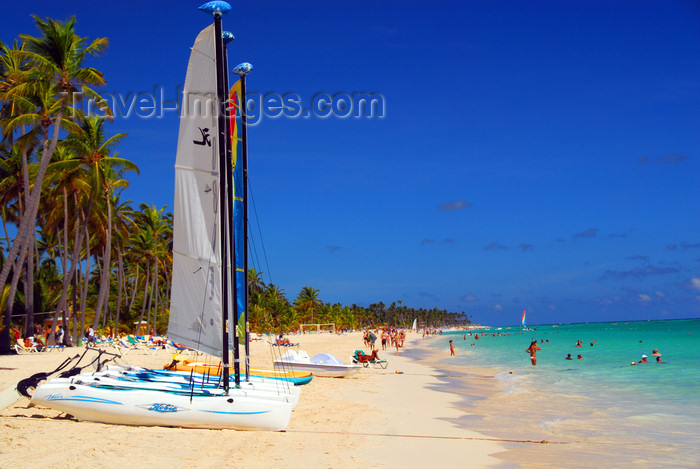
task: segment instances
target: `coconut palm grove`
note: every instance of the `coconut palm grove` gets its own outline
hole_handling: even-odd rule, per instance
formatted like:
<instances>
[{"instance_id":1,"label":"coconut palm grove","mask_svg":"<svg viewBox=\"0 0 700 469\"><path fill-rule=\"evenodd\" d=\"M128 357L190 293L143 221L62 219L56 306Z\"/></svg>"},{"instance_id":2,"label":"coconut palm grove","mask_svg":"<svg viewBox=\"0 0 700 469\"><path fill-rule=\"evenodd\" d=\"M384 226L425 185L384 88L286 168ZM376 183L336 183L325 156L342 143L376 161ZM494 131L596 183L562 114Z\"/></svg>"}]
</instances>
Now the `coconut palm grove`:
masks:
<instances>
[{"instance_id":1,"label":"coconut palm grove","mask_svg":"<svg viewBox=\"0 0 700 469\"><path fill-rule=\"evenodd\" d=\"M0 352L9 352L13 338L33 335L40 324L50 344L57 342L56 325L64 325L66 333L62 335L64 345L76 345L90 325L100 334L152 332L165 333L167 329L172 265L172 214L164 207L151 206L128 199L129 178L138 177L139 169L127 156L119 154L119 144L129 136L115 129L107 106L100 116L83 114L79 100L90 98L100 102L100 90L108 81L99 68L99 58L108 51L108 38L91 39L79 36L74 18L63 21L33 16L37 30L0 44L0 188L2 227L0 251L3 320L0 332ZM249 269L249 329L262 333L293 330L306 323L334 323L338 329L355 329L372 325L410 326L415 318L425 327L440 327L469 323L468 315L436 309L413 309L397 301L388 306L380 302L368 306L328 304L319 299L319 290L307 285L292 299L282 287L262 280L263 269Z\"/></svg>"}]
</instances>

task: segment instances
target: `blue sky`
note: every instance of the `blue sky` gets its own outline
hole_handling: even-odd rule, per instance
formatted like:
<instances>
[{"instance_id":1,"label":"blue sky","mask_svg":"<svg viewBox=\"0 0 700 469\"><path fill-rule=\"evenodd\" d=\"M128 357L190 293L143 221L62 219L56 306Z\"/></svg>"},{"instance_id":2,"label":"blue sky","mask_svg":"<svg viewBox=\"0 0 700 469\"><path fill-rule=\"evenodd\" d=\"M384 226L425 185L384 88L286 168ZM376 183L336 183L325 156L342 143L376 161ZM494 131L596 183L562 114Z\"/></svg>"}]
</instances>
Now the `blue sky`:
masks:
<instances>
[{"instance_id":1,"label":"blue sky","mask_svg":"<svg viewBox=\"0 0 700 469\"><path fill-rule=\"evenodd\" d=\"M376 93L383 98L383 117L265 117L249 131L251 184L269 263L257 267L293 300L303 285L315 287L324 301L363 305L400 300L409 306L464 311L480 324L516 324L525 308L531 323L700 317L700 3L691 1L513 1L451 2L287 2L283 1L231 2L235 10L224 18L224 27L237 37L229 48L229 64L250 61L255 67L247 82L252 95L295 93L307 109L318 94ZM161 92L170 103L178 100L192 41L211 20L196 9L203 1L62 2L36 1L5 6L0 22L3 42L9 43L21 33L37 34L30 15L63 19L76 14L80 36L110 38L110 49L94 64L106 74L108 92L121 96ZM166 110L161 118L117 117L110 131L130 134L117 150L141 167L123 197L172 209L178 114Z\"/></svg>"}]
</instances>

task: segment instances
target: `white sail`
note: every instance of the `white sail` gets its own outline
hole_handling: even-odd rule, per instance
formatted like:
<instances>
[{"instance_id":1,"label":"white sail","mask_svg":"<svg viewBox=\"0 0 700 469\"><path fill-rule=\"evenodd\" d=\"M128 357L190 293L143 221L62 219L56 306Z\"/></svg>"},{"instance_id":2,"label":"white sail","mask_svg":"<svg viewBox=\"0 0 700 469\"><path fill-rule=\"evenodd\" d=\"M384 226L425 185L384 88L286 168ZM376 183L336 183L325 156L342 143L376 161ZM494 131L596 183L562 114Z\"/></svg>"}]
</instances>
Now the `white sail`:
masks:
<instances>
[{"instance_id":1,"label":"white sail","mask_svg":"<svg viewBox=\"0 0 700 469\"><path fill-rule=\"evenodd\" d=\"M176 342L212 355L221 356L222 350L221 279L221 245L219 219L219 181L218 136L216 89L215 30L213 25L201 31L193 46L188 65L183 96L175 170L175 183L172 293L168 336Z\"/></svg>"}]
</instances>

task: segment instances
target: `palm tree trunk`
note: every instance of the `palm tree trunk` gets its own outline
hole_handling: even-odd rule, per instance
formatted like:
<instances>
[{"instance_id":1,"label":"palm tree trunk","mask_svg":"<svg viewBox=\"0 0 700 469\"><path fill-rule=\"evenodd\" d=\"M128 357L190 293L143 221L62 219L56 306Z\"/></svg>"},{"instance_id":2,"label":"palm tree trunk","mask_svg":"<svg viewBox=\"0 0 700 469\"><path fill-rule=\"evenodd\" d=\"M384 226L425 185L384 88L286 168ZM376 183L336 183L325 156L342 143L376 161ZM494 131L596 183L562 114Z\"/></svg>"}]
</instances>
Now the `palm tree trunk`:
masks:
<instances>
[{"instance_id":1,"label":"palm tree trunk","mask_svg":"<svg viewBox=\"0 0 700 469\"><path fill-rule=\"evenodd\" d=\"M123 258L120 250L118 250L117 253L118 270L117 271L118 278L117 280L118 284L118 288L116 306L116 313L114 331L114 337L116 338L118 335L118 331L120 316L121 305L122 297L122 293L124 289L124 279Z\"/></svg>"},{"instance_id":2,"label":"palm tree trunk","mask_svg":"<svg viewBox=\"0 0 700 469\"><path fill-rule=\"evenodd\" d=\"M58 141L60 125L65 107L65 100L53 122L54 129L51 141L48 140L48 127L46 131L39 167L29 198L29 204L20 221L16 237L13 242L7 259L0 273L0 288L4 287L6 283L12 268L21 269L26 256L29 239L30 225L33 229L35 224L41 195L41 189L45 173ZM5 327L0 329L0 353L10 350L11 340L10 342L11 313L14 296L10 294L7 301L3 323ZM19 259L15 265L15 259L19 253Z\"/></svg>"},{"instance_id":3,"label":"palm tree trunk","mask_svg":"<svg viewBox=\"0 0 700 469\"><path fill-rule=\"evenodd\" d=\"M112 212L110 194L106 193L107 205L107 235L103 259L103 265L101 275L101 281L96 309L96 314L93 327L97 330L97 327L105 300L109 293L110 282L111 246L112 216Z\"/></svg>"},{"instance_id":4,"label":"palm tree trunk","mask_svg":"<svg viewBox=\"0 0 700 469\"><path fill-rule=\"evenodd\" d=\"M150 330L153 323L151 323L151 312L153 308L155 288L157 276L157 263L154 262L154 274L151 281L151 286L149 295L148 304L146 309L147 313L147 317L146 334L148 334ZM154 315L155 317L155 310Z\"/></svg>"},{"instance_id":5,"label":"palm tree trunk","mask_svg":"<svg viewBox=\"0 0 700 469\"><path fill-rule=\"evenodd\" d=\"M28 256L25 270L24 289L25 298L24 300L25 306L26 322L31 322L33 325L34 319L34 252L34 248L36 245L36 238L35 233L32 229L32 244L31 255Z\"/></svg>"},{"instance_id":6,"label":"palm tree trunk","mask_svg":"<svg viewBox=\"0 0 700 469\"><path fill-rule=\"evenodd\" d=\"M72 345L78 341L78 334L77 330L78 326L78 319L77 315L78 307L78 301L77 296L79 271L77 271L72 280L72 304L73 310L71 315L72 319L73 327L73 332L72 337L75 342L68 341L67 345Z\"/></svg>"},{"instance_id":7,"label":"palm tree trunk","mask_svg":"<svg viewBox=\"0 0 700 469\"><path fill-rule=\"evenodd\" d=\"M150 280L150 264L147 264L147 271L146 280L144 286L144 295L142 303L141 311L139 320L137 326L136 335L138 335L138 331L140 327L143 320L143 316L146 306L148 287Z\"/></svg>"},{"instance_id":8,"label":"palm tree trunk","mask_svg":"<svg viewBox=\"0 0 700 469\"><path fill-rule=\"evenodd\" d=\"M138 282L139 274L139 269L140 265L136 262L136 271L133 282L132 292L131 299L129 303L128 310L129 314L132 310L135 302L137 291Z\"/></svg>"},{"instance_id":9,"label":"palm tree trunk","mask_svg":"<svg viewBox=\"0 0 700 469\"><path fill-rule=\"evenodd\" d=\"M30 228L31 255L29 255L27 259L24 289L25 291L25 306L26 322L33 325L34 321L34 252L37 246L36 239L36 228L34 223ZM24 147L21 152L22 156L23 175L25 190L26 205L29 206L29 187L30 189L28 162L27 157L27 152ZM22 126L22 133L24 133L24 126ZM38 265L38 254L36 257Z\"/></svg>"},{"instance_id":10,"label":"palm tree trunk","mask_svg":"<svg viewBox=\"0 0 700 469\"><path fill-rule=\"evenodd\" d=\"M155 332L157 320L157 316L159 304L160 291L159 290L159 279L158 266L158 262L156 259L155 264L155 282L154 289L155 293L154 298L154 306L153 329Z\"/></svg>"},{"instance_id":11,"label":"palm tree trunk","mask_svg":"<svg viewBox=\"0 0 700 469\"><path fill-rule=\"evenodd\" d=\"M92 204L92 197L90 195L84 217L83 229L80 229L80 224L76 218L76 229L71 267L67 275L64 274L61 295L59 299L58 306L54 313L54 323L56 323L61 312L65 313L67 306L68 291L72 279L75 274L77 267L80 262L80 250L84 236L86 238L88 247L88 264L89 262L89 239L87 236L87 224ZM83 306L83 319L84 317L84 304ZM88 268L85 272L89 272ZM83 324L80 325L82 329Z\"/></svg>"},{"instance_id":12,"label":"palm tree trunk","mask_svg":"<svg viewBox=\"0 0 700 469\"><path fill-rule=\"evenodd\" d=\"M87 223L83 229L85 231L86 253L86 263L85 270L83 276L83 286L81 294L81 334L83 334L85 326L85 318L87 298L89 283L90 262L91 257L90 252L90 247L89 236L87 236Z\"/></svg>"}]
</instances>

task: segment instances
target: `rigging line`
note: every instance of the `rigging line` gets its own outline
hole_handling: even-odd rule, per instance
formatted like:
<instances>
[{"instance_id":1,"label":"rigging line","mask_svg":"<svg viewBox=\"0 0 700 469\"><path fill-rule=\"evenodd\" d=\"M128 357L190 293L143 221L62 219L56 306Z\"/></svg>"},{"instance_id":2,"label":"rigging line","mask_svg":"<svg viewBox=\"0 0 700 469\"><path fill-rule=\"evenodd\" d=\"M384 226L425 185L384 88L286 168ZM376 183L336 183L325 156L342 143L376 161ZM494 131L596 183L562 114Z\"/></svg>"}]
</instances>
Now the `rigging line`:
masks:
<instances>
[{"instance_id":1,"label":"rigging line","mask_svg":"<svg viewBox=\"0 0 700 469\"><path fill-rule=\"evenodd\" d=\"M254 267L257 272L263 272L262 266L260 262L258 251L255 241L255 237L253 235L252 230L250 226L248 226L248 235L249 233L248 240L250 249L249 254L252 249L252 254L254 258L253 263Z\"/></svg>"},{"instance_id":2,"label":"rigging line","mask_svg":"<svg viewBox=\"0 0 700 469\"><path fill-rule=\"evenodd\" d=\"M439 435L422 435L400 434L378 433L350 432L337 431L303 430L289 430L288 428L287 433L329 434L353 436L376 437L420 438L431 439L462 440L490 441L503 442L521 443L538 444L569 444L570 442L563 441L533 440L526 440L508 439L484 437L441 436Z\"/></svg>"},{"instance_id":3,"label":"rigging line","mask_svg":"<svg viewBox=\"0 0 700 469\"><path fill-rule=\"evenodd\" d=\"M260 267L259 256L258 258L257 248L255 244L255 241L253 237L250 228L249 231L249 243L250 247L249 254L251 250L253 259L251 259L253 266L256 270L256 271L260 272L261 271Z\"/></svg>"},{"instance_id":4,"label":"rigging line","mask_svg":"<svg viewBox=\"0 0 700 469\"><path fill-rule=\"evenodd\" d=\"M263 238L261 229L261 225L259 219L257 209L254 198L251 184L248 178L248 190L250 194L250 199L252 204L258 230L260 238L261 247L263 255L265 262L266 270L268 274L269 282L272 283L272 278L270 270Z\"/></svg>"}]
</instances>

